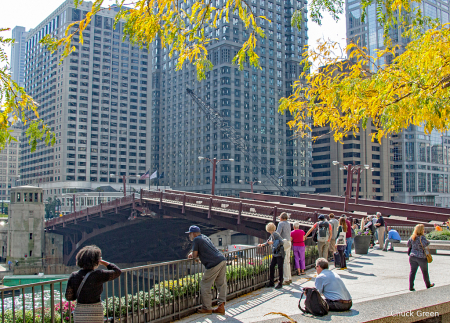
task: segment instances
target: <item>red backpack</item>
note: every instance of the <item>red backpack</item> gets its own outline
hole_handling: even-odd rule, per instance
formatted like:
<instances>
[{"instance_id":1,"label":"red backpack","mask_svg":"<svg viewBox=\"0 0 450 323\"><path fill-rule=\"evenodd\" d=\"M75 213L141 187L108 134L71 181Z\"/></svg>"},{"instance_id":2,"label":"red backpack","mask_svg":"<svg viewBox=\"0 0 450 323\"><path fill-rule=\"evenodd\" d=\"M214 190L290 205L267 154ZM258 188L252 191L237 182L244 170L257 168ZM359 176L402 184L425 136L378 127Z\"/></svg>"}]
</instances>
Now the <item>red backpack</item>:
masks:
<instances>
[{"instance_id":1,"label":"red backpack","mask_svg":"<svg viewBox=\"0 0 450 323\"><path fill-rule=\"evenodd\" d=\"M322 316L327 315L329 311L329 307L326 301L322 297L317 289L313 288L307 287L303 288L303 292L299 301L298 307L303 313L307 313L311 314L315 316ZM305 309L302 309L301 305L301 301L303 297L305 294Z\"/></svg>"}]
</instances>

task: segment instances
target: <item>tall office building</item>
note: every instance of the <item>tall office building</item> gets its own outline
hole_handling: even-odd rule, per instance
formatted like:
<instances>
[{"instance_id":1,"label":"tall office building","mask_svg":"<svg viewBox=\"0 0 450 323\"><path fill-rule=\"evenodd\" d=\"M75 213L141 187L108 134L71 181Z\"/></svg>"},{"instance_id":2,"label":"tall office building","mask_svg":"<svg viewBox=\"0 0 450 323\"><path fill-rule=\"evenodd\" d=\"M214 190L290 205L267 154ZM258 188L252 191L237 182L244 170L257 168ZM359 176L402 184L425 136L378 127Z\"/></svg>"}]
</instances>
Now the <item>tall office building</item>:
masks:
<instances>
[{"instance_id":1,"label":"tall office building","mask_svg":"<svg viewBox=\"0 0 450 323\"><path fill-rule=\"evenodd\" d=\"M18 140L17 142L13 141L5 145L5 148L0 151L0 201L10 201L10 189L15 186L19 179L19 152L20 138L22 134L21 126L12 126L12 136Z\"/></svg>"},{"instance_id":2,"label":"tall office building","mask_svg":"<svg viewBox=\"0 0 450 323\"><path fill-rule=\"evenodd\" d=\"M73 38L76 50L59 65L59 61L63 48L52 54L38 42L47 34L62 38L68 25L83 18L89 11L92 3L85 2L75 8L72 1L66 1L29 33L27 37L25 63L25 89L39 104L38 110L40 117L56 134L56 145L47 147L43 142L38 144L36 151L32 152L25 138L21 142L21 159L20 166L22 184L36 184L43 188L47 197L75 191L91 191L101 186L111 186L118 191L123 185L121 176L127 175L127 184L136 189L148 187L145 180L141 181L135 177L144 173L150 168L151 113L150 102L151 89L148 62L152 61L146 48L141 49L126 42L122 42L122 21L113 29L115 10L103 10L93 17L92 22L83 34L84 44L78 44L78 35Z\"/></svg>"},{"instance_id":3,"label":"tall office building","mask_svg":"<svg viewBox=\"0 0 450 323\"><path fill-rule=\"evenodd\" d=\"M313 136L320 136L320 138L313 142L312 184L318 193L336 195L345 195L347 179L347 171L342 169L340 165L333 165L333 161L338 161L343 164L361 165L363 170L360 175L359 192L359 198L372 199L390 201L392 195L391 190L392 186L389 180L390 172L389 166L390 154L388 140L383 139L381 145L376 142L371 142L371 134L374 129L373 125L368 124L366 129L360 128L360 132L354 136L350 134L349 136L343 139L343 143L335 142L329 127L318 127L313 129ZM355 197L357 188L357 174L353 174L352 193L352 197ZM365 169L363 165L368 165L370 169Z\"/></svg>"},{"instance_id":4,"label":"tall office building","mask_svg":"<svg viewBox=\"0 0 450 323\"><path fill-rule=\"evenodd\" d=\"M389 147L389 166L390 174L384 180L390 180L391 200L402 202L450 207L449 181L450 141L449 132L441 134L434 131L430 134L425 133L423 127L410 126L408 129L387 139L386 143ZM347 39L356 41L358 39L361 45L367 47L371 55L375 55L375 49L383 48L383 31L376 18L376 6L372 5L367 8L367 14L365 22L361 23L361 5L359 0L355 1L346 0ZM420 3L413 3L412 5L421 9L423 14L432 18L438 18L443 23L448 23L450 10L448 2L439 0L433 1L424 0ZM404 50L410 39L402 37L402 32L400 28L392 28L389 33L394 43L400 45L400 53ZM388 56L380 62L388 64L393 60L392 56ZM382 186L387 187L386 182ZM388 165L382 167L386 169Z\"/></svg>"},{"instance_id":5,"label":"tall office building","mask_svg":"<svg viewBox=\"0 0 450 323\"><path fill-rule=\"evenodd\" d=\"M12 79L20 86L23 87L25 82L25 64L26 38L28 33L25 31L25 27L17 26L12 30L12 37L15 41L11 49L11 56L10 58L11 62L10 66Z\"/></svg>"},{"instance_id":6,"label":"tall office building","mask_svg":"<svg viewBox=\"0 0 450 323\"><path fill-rule=\"evenodd\" d=\"M207 73L206 80L197 83L195 70L186 64L182 71L176 72L176 57L170 58L167 50L162 48L160 42L154 42L152 49L152 102L153 116L152 167L165 174L160 183L181 190L209 193L211 189L213 165L205 159L199 161L198 157L225 159L234 159L234 161L222 161L217 165L216 182L216 194L234 196L251 187L244 182L263 181L253 187L255 191L286 195L315 191L310 185L310 168L312 148L310 138L302 139L296 137L286 124L290 117L277 113L278 100L290 92L292 83L297 80L301 71L299 64L304 46L307 42L306 11L301 32L291 26L291 18L295 9L306 7L306 1L284 0L250 0L249 4L254 14L268 17L272 22L258 20L267 37L258 40L257 49L262 69L250 67L246 61L244 71L239 71L238 66L231 64L232 60L249 34L238 17L230 13L229 22L224 19L219 22L217 28L206 28L205 32L211 38L218 38L208 45L209 56L214 66L213 70ZM188 87L220 116L222 125L213 121L186 92ZM223 0L213 0L213 6L218 7L224 4ZM187 9L194 3L189 0L182 4L182 8ZM232 127L234 135L230 136L225 127Z\"/></svg>"}]
</instances>

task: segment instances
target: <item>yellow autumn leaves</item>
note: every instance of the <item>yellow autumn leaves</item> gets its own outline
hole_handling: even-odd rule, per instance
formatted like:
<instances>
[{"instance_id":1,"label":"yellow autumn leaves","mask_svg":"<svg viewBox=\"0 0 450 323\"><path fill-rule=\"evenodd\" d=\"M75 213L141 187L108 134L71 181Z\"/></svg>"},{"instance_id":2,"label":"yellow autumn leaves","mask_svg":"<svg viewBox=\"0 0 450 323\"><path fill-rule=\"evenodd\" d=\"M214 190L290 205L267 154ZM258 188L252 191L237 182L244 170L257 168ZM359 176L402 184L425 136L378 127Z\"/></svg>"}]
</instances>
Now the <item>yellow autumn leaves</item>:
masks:
<instances>
[{"instance_id":1,"label":"yellow autumn leaves","mask_svg":"<svg viewBox=\"0 0 450 323\"><path fill-rule=\"evenodd\" d=\"M337 142L357 131L360 125L365 126L367 122L373 122L377 131L372 134L372 140L381 141L382 137L394 133L399 133L410 125L424 126L427 133L434 129L444 132L449 129L450 103L450 33L448 25L434 27L418 34L413 27L405 36L412 37L403 54L398 46L393 46L388 42L385 50L377 51L372 57L367 54L368 50L353 44L347 46L348 59L335 54L338 49L338 44L331 41L324 41L314 50L309 50L304 53L305 70L302 75L306 82L297 81L293 87L293 93L290 97L281 99L279 112L289 111L296 117L289 125L305 136L311 128L311 119L314 126L329 126ZM310 74L309 70L312 64L322 66L317 72ZM388 59L392 60L390 64L385 63Z\"/></svg>"}]
</instances>

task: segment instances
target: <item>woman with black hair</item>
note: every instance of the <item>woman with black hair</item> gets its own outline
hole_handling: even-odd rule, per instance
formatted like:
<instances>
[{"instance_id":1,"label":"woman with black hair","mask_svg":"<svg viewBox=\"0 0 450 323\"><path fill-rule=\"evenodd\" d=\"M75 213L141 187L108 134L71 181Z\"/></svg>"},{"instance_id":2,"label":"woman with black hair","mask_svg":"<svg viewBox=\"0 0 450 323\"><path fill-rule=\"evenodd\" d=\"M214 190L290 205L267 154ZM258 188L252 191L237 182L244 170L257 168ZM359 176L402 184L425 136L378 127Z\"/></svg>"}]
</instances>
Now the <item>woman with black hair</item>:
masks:
<instances>
[{"instance_id":1,"label":"woman with black hair","mask_svg":"<svg viewBox=\"0 0 450 323\"><path fill-rule=\"evenodd\" d=\"M103 283L118 278L121 274L121 270L115 265L102 260L101 255L101 251L98 247L91 245L82 248L76 255L76 263L81 269L77 272L73 272L70 276L68 280L65 298L69 301L77 300L77 304L74 313L74 323L104 323L103 308L101 301L101 296L103 289ZM105 266L109 270L98 270L99 265Z\"/></svg>"}]
</instances>

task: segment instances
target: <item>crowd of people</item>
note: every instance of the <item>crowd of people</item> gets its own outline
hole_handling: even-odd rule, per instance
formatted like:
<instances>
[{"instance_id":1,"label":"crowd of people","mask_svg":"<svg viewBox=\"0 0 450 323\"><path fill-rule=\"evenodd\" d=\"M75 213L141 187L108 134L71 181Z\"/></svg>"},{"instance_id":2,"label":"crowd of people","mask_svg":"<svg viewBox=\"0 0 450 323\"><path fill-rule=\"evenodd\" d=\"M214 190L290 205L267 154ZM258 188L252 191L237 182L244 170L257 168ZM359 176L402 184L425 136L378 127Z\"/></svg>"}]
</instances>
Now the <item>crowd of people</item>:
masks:
<instances>
[{"instance_id":1,"label":"crowd of people","mask_svg":"<svg viewBox=\"0 0 450 323\"><path fill-rule=\"evenodd\" d=\"M315 264L316 273L315 287L322 296L330 311L347 311L353 306L351 296L339 275L335 271L330 271L328 259L334 256L336 268L343 270L347 268L347 261L350 257L355 235L358 230L368 230L371 236L371 248L377 243L382 251L394 251L393 244L401 241L400 233L388 226L380 213L365 218L360 222L355 218L351 223L344 214L337 220L332 212L327 217L322 214L318 216L318 221L306 234L300 227L300 222L294 222L292 231L287 213L281 213L278 226L271 222L266 225L266 230L269 234L269 239L258 247L271 246L272 256L269 268L269 287L281 288L292 283L290 258L292 246L296 275L305 275L305 240L313 232L313 240L317 242L319 256ZM103 322L103 309L100 297L103 291L103 283L120 277L121 271L117 266L102 259L101 250L95 246L86 246L80 250L76 256L76 261L81 270L70 274L65 295L67 300L77 300L74 316L74 323L91 322ZM192 225L187 232L192 243L192 249L188 256L189 259L199 259L205 268L200 285L202 307L197 312L204 314L225 314L225 306L227 294L226 268L227 264L225 257L214 245L208 237L202 234L198 226ZM420 224L415 227L414 232L407 242L410 267L409 284L410 291L414 291L414 282L417 271L420 266L426 287L430 288L434 286L430 281L428 271L427 248L430 243L425 236L424 225ZM212 288L214 284L218 291L218 308L212 309ZM275 270L278 266L278 282L275 286ZM102 264L106 269L98 270Z\"/></svg>"}]
</instances>

